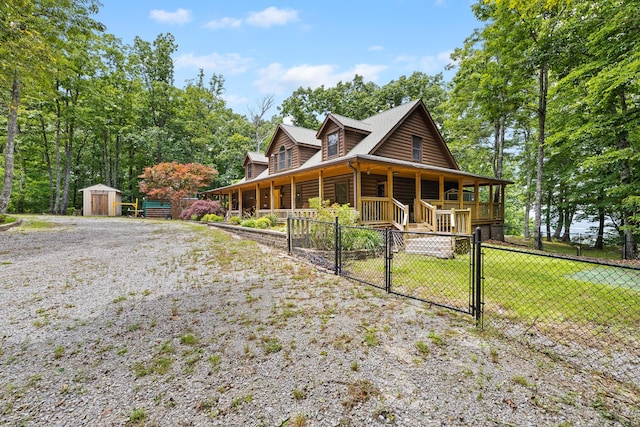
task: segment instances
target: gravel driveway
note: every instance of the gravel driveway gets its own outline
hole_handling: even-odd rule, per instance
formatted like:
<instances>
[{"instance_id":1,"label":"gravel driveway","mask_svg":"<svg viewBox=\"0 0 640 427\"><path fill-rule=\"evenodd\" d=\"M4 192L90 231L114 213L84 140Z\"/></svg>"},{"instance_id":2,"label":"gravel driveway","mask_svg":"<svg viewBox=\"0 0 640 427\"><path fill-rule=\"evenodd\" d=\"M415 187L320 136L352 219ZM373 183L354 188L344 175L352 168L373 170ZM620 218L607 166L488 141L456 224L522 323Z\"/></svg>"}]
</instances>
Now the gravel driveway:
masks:
<instances>
[{"instance_id":1,"label":"gravel driveway","mask_svg":"<svg viewBox=\"0 0 640 427\"><path fill-rule=\"evenodd\" d=\"M479 333L469 317L379 292L372 288L323 273L278 251L199 224L139 219L25 216L23 226L0 232L0 425L78 426L82 425L233 426L352 426L390 425L405 426L578 426L637 425L640 421L636 394L594 375L583 373L499 337Z\"/></svg>"}]
</instances>

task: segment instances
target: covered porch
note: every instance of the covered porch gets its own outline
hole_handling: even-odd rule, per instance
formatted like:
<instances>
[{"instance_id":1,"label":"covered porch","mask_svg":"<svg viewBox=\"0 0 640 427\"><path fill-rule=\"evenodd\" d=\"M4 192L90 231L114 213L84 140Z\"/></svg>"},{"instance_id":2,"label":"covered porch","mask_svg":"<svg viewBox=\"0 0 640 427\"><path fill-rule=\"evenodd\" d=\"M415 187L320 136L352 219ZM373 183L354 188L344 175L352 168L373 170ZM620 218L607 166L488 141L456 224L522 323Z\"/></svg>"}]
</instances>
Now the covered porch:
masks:
<instances>
[{"instance_id":1,"label":"covered porch","mask_svg":"<svg viewBox=\"0 0 640 427\"><path fill-rule=\"evenodd\" d=\"M228 208L228 216L261 216L273 214L284 220L288 216L315 217L315 211L309 207L308 200L317 196L332 203L348 204L360 213L360 224L377 227L394 227L401 230L410 230L457 234L471 234L476 227L485 228L484 236L494 236L494 229L501 229L504 219L504 189L508 182L447 169L371 156L356 156L350 159L342 159L329 167L300 169L294 171L262 177L206 192L207 197L219 198Z\"/></svg>"}]
</instances>

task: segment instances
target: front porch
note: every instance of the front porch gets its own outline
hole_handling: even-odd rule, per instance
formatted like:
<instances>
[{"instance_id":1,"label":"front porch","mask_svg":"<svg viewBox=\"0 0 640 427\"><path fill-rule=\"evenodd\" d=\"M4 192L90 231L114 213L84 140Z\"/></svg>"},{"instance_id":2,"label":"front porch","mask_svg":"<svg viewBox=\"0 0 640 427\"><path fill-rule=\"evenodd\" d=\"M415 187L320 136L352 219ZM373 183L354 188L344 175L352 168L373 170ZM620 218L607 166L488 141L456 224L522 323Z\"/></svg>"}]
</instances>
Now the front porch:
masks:
<instances>
[{"instance_id":1,"label":"front porch","mask_svg":"<svg viewBox=\"0 0 640 427\"><path fill-rule=\"evenodd\" d=\"M391 227L405 231L409 230L470 235L477 226L483 228L483 235L488 238L493 237L493 230L502 228L504 217L504 188L508 182L455 171L434 170L407 165L391 165L374 160L370 159L337 164L330 170L326 169L298 171L296 175L288 174L273 175L265 179L255 179L210 191L208 194L219 197L228 208L228 216L253 216L258 217L273 214L283 221L289 216L315 218L315 211L309 208L308 199L318 197L331 203L348 204L360 213L360 224L373 227Z\"/></svg>"}]
</instances>

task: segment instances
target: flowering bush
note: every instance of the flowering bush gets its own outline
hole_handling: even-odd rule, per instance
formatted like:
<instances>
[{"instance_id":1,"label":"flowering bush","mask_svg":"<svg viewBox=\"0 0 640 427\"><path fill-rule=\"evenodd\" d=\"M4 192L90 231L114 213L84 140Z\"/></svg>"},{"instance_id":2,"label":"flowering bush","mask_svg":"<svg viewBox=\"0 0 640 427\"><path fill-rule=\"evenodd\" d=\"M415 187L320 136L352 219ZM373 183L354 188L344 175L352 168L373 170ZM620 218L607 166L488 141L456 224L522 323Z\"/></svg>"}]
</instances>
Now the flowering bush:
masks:
<instances>
[{"instance_id":1,"label":"flowering bush","mask_svg":"<svg viewBox=\"0 0 640 427\"><path fill-rule=\"evenodd\" d=\"M215 214L220 216L224 216L225 210L219 201L207 200L198 200L186 209L182 211L179 218L184 220L191 219L200 220L204 215L209 214Z\"/></svg>"}]
</instances>

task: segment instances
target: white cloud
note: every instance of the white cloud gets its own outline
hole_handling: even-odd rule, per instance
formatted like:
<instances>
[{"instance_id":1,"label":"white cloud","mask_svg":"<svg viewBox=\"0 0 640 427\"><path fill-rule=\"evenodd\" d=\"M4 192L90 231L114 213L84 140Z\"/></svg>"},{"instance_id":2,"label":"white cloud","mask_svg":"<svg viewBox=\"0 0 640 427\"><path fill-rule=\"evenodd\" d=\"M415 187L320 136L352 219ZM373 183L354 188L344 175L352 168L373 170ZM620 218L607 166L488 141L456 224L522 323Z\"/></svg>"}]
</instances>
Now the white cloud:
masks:
<instances>
[{"instance_id":1,"label":"white cloud","mask_svg":"<svg viewBox=\"0 0 640 427\"><path fill-rule=\"evenodd\" d=\"M235 106L235 107L242 106L246 105L249 101L246 97L241 96L232 94L223 94L222 98L225 100L228 105L232 107Z\"/></svg>"},{"instance_id":2,"label":"white cloud","mask_svg":"<svg viewBox=\"0 0 640 427\"><path fill-rule=\"evenodd\" d=\"M212 53L208 55L197 56L192 53L179 55L174 61L174 65L178 68L201 68L207 71L231 75L236 75L246 72L251 61L251 58L243 57L235 53L225 54Z\"/></svg>"},{"instance_id":3,"label":"white cloud","mask_svg":"<svg viewBox=\"0 0 640 427\"><path fill-rule=\"evenodd\" d=\"M232 18L228 17L225 17L220 19L207 22L204 26L207 28L217 30L215 29L230 28L238 28L243 24L241 19Z\"/></svg>"},{"instance_id":4,"label":"white cloud","mask_svg":"<svg viewBox=\"0 0 640 427\"><path fill-rule=\"evenodd\" d=\"M150 11L150 16L154 21L172 24L183 24L187 23L191 21L191 11L189 10L179 8L174 12L168 12L164 10L155 9Z\"/></svg>"},{"instance_id":5,"label":"white cloud","mask_svg":"<svg viewBox=\"0 0 640 427\"><path fill-rule=\"evenodd\" d=\"M406 55L398 55L394 60L394 62L402 64L406 70L415 71L421 71L427 73L434 73L443 71L446 65L452 63L450 57L451 51L444 51L446 52L441 52L435 55L429 55L421 57Z\"/></svg>"},{"instance_id":6,"label":"white cloud","mask_svg":"<svg viewBox=\"0 0 640 427\"><path fill-rule=\"evenodd\" d=\"M371 51L381 51L385 48L384 47L380 45L376 45L374 46L370 46L368 50Z\"/></svg>"},{"instance_id":7,"label":"white cloud","mask_svg":"<svg viewBox=\"0 0 640 427\"><path fill-rule=\"evenodd\" d=\"M251 12L246 20L249 25L265 28L277 25L282 26L298 20L298 11L291 9L279 9L273 6L259 12Z\"/></svg>"},{"instance_id":8,"label":"white cloud","mask_svg":"<svg viewBox=\"0 0 640 427\"><path fill-rule=\"evenodd\" d=\"M374 81L378 79L380 73L388 68L384 65L379 65L359 64L350 69L343 72L337 72L334 66L329 64L315 65L304 64L286 69L281 64L273 63L259 70L259 77L253 84L261 93L278 94L290 93L299 87L307 87L316 88L322 85L329 87L333 86L340 81L344 82L353 80L355 74L363 76L365 81Z\"/></svg>"}]
</instances>

